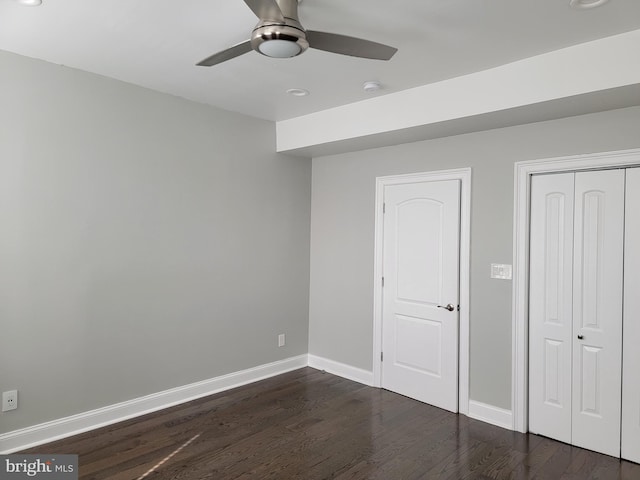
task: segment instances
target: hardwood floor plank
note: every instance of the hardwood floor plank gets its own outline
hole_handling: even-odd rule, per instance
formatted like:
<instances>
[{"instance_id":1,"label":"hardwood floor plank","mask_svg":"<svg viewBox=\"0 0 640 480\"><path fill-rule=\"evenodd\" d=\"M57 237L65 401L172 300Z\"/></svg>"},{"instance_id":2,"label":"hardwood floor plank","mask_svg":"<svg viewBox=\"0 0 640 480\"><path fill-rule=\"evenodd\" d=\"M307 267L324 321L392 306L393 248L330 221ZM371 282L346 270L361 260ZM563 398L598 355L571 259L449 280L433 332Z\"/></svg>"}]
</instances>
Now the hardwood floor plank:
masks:
<instances>
[{"instance_id":1,"label":"hardwood floor plank","mask_svg":"<svg viewBox=\"0 0 640 480\"><path fill-rule=\"evenodd\" d=\"M23 453L78 453L80 460L80 479L85 480L134 480L144 475L153 480L251 480L323 480L327 479L348 480L477 480L640 479L640 466L533 435L524 435L451 413L384 390L372 388L309 368L303 369L200 399L73 437L31 449Z\"/></svg>"}]
</instances>

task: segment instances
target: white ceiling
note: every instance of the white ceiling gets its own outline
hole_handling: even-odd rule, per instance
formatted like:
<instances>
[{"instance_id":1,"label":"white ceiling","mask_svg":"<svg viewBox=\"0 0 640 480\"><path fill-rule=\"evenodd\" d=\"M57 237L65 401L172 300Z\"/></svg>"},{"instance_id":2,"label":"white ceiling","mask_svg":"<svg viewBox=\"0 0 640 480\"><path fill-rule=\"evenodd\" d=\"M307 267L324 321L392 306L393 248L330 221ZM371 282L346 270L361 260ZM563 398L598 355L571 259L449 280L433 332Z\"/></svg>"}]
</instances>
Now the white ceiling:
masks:
<instances>
[{"instance_id":1,"label":"white ceiling","mask_svg":"<svg viewBox=\"0 0 640 480\"><path fill-rule=\"evenodd\" d=\"M282 120L370 98L362 89L363 81L379 80L386 89L373 95L382 95L482 70L565 47L640 28L640 0L614 0L599 8L577 11L570 8L568 0L305 0L300 5L300 20L306 28L360 37L395 46L400 50L390 62L360 59L311 50L294 59L270 59L253 52L214 67L196 67L196 63L211 54L247 39L257 20L242 0L44 0L41 7L22 7L14 0L0 0L0 49L95 73L237 112L272 120ZM305 88L312 93L307 97L293 97L286 94L286 89Z\"/></svg>"}]
</instances>

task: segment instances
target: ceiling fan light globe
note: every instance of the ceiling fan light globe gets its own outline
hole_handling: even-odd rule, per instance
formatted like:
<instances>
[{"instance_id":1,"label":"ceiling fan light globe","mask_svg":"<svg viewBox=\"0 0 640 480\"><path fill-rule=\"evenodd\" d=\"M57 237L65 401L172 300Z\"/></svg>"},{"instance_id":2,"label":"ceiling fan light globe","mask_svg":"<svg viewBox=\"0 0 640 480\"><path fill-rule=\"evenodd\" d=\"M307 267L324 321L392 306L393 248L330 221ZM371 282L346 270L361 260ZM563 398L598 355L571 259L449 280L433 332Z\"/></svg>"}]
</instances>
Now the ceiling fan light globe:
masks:
<instances>
[{"instance_id":1,"label":"ceiling fan light globe","mask_svg":"<svg viewBox=\"0 0 640 480\"><path fill-rule=\"evenodd\" d=\"M264 41L258 46L259 52L266 56L274 58L290 58L298 55L303 51L300 45L294 41L279 39L273 39Z\"/></svg>"}]
</instances>

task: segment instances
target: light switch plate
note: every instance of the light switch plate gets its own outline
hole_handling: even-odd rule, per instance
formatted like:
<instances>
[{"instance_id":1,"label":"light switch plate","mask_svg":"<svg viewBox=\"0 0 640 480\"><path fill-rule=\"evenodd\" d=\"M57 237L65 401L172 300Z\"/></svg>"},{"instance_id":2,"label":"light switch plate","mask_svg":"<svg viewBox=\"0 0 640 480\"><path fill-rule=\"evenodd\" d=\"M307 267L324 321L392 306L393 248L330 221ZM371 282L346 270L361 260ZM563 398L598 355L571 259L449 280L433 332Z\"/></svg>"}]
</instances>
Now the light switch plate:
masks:
<instances>
[{"instance_id":1,"label":"light switch plate","mask_svg":"<svg viewBox=\"0 0 640 480\"><path fill-rule=\"evenodd\" d=\"M512 265L506 264L491 264L491 278L495 279L499 279L512 280Z\"/></svg>"}]
</instances>

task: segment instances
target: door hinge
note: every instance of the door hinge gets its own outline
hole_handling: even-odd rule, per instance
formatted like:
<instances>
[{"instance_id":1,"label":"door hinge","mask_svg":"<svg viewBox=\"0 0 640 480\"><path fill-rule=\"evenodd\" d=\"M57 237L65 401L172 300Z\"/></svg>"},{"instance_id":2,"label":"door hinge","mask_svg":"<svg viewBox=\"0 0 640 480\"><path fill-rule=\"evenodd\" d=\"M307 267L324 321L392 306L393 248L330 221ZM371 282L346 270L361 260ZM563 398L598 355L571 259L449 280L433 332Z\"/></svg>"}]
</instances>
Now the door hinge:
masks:
<instances>
[{"instance_id":1,"label":"door hinge","mask_svg":"<svg viewBox=\"0 0 640 480\"><path fill-rule=\"evenodd\" d=\"M385 283L384 280L384 276L382 276L381 279L381 284L383 288Z\"/></svg>"},{"instance_id":2,"label":"door hinge","mask_svg":"<svg viewBox=\"0 0 640 480\"><path fill-rule=\"evenodd\" d=\"M386 213L386 203L383 203L383 214Z\"/></svg>"},{"instance_id":3,"label":"door hinge","mask_svg":"<svg viewBox=\"0 0 640 480\"><path fill-rule=\"evenodd\" d=\"M381 351L380 361L383 362L383 352Z\"/></svg>"}]
</instances>

